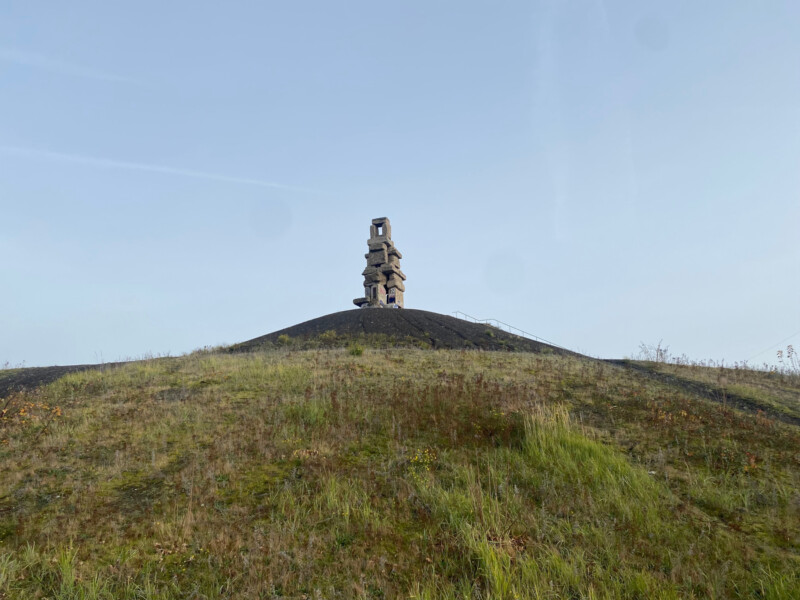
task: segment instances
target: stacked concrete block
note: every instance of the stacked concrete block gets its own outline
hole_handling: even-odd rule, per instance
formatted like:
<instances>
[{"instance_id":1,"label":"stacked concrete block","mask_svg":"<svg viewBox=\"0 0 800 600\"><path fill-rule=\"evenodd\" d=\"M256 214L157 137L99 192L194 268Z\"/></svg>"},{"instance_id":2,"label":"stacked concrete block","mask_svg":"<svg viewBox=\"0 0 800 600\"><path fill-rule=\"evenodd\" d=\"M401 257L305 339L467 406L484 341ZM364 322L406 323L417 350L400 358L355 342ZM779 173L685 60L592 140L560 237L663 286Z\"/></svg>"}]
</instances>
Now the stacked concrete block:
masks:
<instances>
[{"instance_id":1,"label":"stacked concrete block","mask_svg":"<svg viewBox=\"0 0 800 600\"><path fill-rule=\"evenodd\" d=\"M400 269L400 260L402 256L395 246L391 239L391 227L388 218L372 219L368 244L369 251L365 256L368 265L363 272L365 293L363 297L353 300L354 304L363 308L403 308L403 294L405 290L404 281L406 277Z\"/></svg>"}]
</instances>

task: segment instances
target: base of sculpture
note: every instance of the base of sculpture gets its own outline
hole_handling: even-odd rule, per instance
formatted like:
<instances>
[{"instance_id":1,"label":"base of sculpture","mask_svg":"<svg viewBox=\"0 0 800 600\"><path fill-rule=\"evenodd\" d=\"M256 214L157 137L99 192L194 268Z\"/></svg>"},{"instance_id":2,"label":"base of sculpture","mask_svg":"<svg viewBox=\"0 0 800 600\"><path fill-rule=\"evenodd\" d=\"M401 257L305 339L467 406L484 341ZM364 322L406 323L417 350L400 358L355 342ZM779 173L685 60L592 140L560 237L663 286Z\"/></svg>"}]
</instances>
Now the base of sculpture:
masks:
<instances>
[{"instance_id":1,"label":"base of sculpture","mask_svg":"<svg viewBox=\"0 0 800 600\"><path fill-rule=\"evenodd\" d=\"M381 302L375 303L366 298L357 298L353 300L354 304L360 308L402 308L404 307L396 302L390 304Z\"/></svg>"}]
</instances>

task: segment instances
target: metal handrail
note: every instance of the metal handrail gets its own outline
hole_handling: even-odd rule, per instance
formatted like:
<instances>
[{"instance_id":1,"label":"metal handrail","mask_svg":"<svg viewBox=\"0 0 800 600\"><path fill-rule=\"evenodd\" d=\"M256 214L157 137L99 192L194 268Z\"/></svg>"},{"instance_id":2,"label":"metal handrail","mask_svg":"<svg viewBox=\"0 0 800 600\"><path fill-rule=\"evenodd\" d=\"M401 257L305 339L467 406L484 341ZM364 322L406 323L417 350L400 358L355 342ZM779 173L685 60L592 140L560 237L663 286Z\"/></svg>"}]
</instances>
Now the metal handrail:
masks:
<instances>
[{"instance_id":1,"label":"metal handrail","mask_svg":"<svg viewBox=\"0 0 800 600\"><path fill-rule=\"evenodd\" d=\"M548 344L555 347L567 350L561 346L545 339L520 329L497 319L490 318L488 319L478 319L461 311L454 311L452 314L458 318L475 323L489 325L497 329L523 337Z\"/></svg>"}]
</instances>

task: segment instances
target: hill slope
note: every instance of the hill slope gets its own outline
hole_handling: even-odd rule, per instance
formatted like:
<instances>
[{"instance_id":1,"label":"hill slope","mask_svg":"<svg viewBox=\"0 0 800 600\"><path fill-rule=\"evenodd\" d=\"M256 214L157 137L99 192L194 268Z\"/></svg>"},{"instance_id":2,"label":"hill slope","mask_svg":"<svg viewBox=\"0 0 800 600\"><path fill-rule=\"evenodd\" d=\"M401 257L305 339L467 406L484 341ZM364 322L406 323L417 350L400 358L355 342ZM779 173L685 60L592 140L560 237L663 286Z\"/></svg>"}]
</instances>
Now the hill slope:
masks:
<instances>
[{"instance_id":1,"label":"hill slope","mask_svg":"<svg viewBox=\"0 0 800 600\"><path fill-rule=\"evenodd\" d=\"M368 348L358 357L342 349L196 354L69 374L47 387L7 397L0 427L0 598L15 599L42 597L123 599L232 598L686 598L690 597L793 598L800 597L800 428L720 405L634 370L579 357L507 352L458 352ZM795 389L798 378L757 376L759 388Z\"/></svg>"},{"instance_id":2,"label":"hill slope","mask_svg":"<svg viewBox=\"0 0 800 600\"><path fill-rule=\"evenodd\" d=\"M0 399L6 398L10 394L24 390L32 390L40 386L53 382L67 374L87 370L100 370L117 366L123 363L105 363L101 364L91 364L60 366L17 368L5 370L0 370Z\"/></svg>"}]
</instances>

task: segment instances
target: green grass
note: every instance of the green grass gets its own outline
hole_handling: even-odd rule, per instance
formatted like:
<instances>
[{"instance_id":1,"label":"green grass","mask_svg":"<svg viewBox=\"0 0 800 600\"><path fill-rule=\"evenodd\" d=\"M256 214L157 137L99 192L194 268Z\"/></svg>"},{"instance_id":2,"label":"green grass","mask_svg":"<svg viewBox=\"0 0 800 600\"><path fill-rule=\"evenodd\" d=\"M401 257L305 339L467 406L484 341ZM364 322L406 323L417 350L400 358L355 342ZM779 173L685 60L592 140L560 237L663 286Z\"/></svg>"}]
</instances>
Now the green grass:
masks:
<instances>
[{"instance_id":1,"label":"green grass","mask_svg":"<svg viewBox=\"0 0 800 600\"><path fill-rule=\"evenodd\" d=\"M526 354L364 348L361 354L342 349L299 350L289 346L254 354L203 353L134 363L106 371L73 373L42 389L14 396L0 427L0 598L114 599L241 598L800 598L800 429L697 398L629 370L589 360Z\"/></svg>"}]
</instances>

